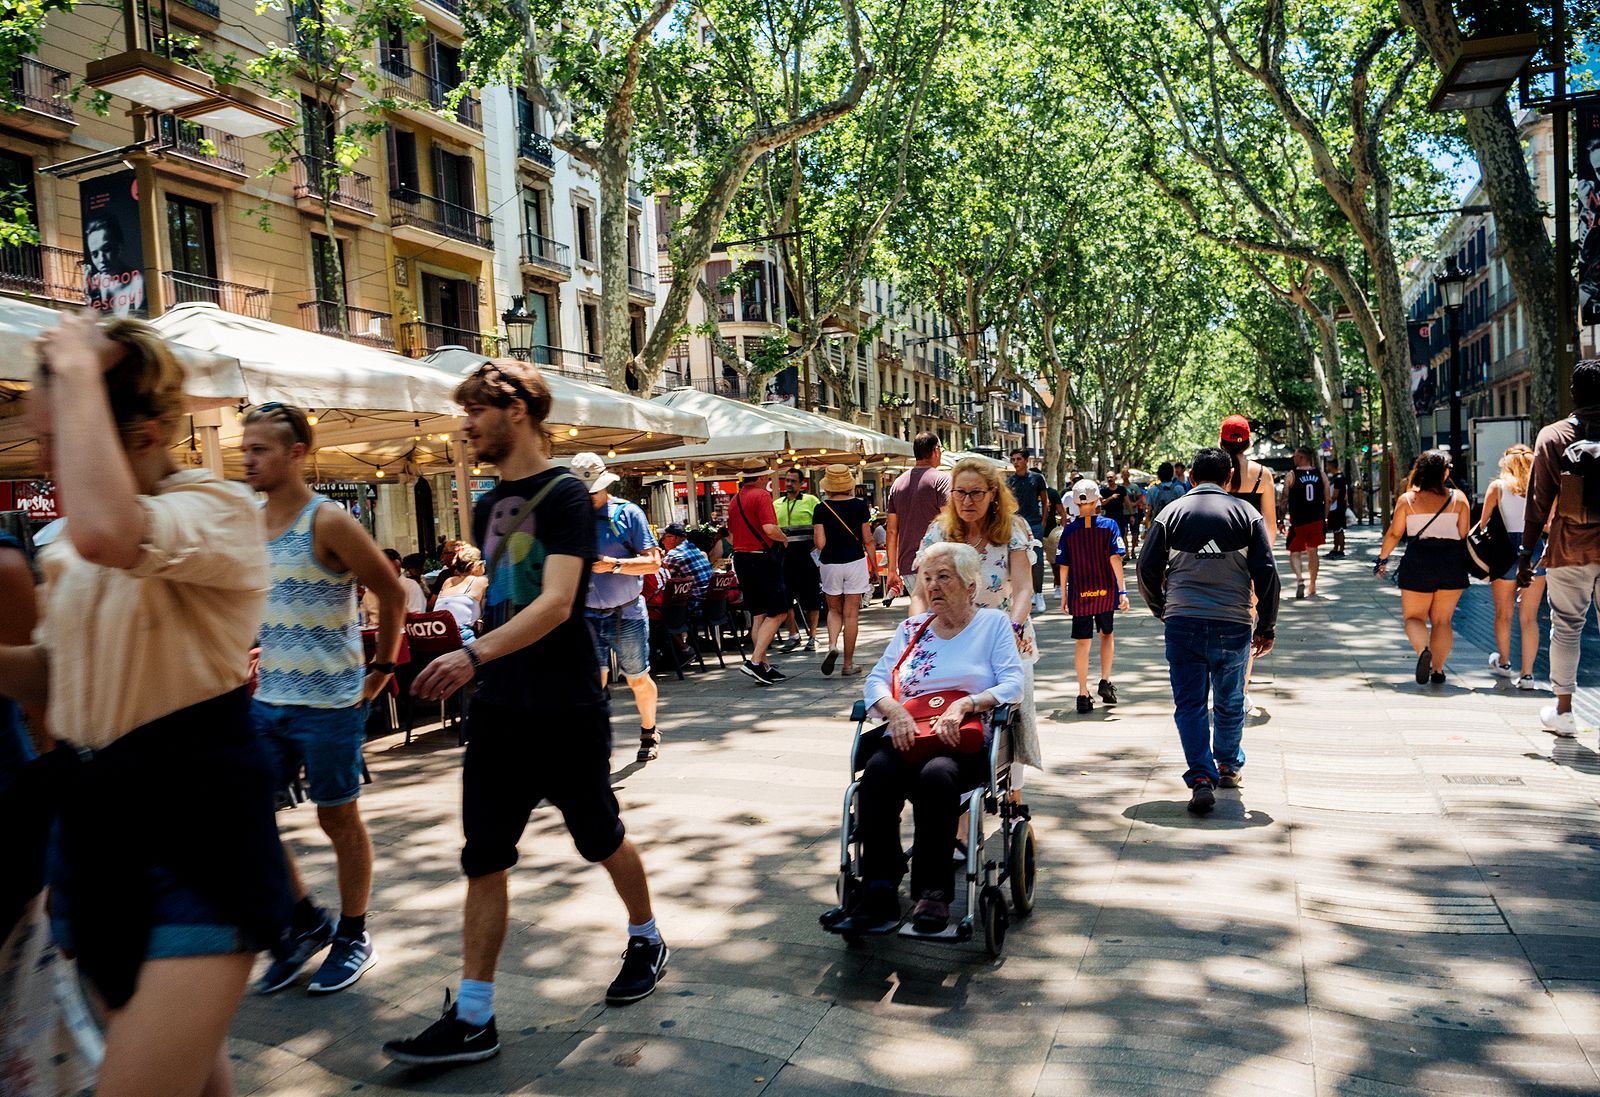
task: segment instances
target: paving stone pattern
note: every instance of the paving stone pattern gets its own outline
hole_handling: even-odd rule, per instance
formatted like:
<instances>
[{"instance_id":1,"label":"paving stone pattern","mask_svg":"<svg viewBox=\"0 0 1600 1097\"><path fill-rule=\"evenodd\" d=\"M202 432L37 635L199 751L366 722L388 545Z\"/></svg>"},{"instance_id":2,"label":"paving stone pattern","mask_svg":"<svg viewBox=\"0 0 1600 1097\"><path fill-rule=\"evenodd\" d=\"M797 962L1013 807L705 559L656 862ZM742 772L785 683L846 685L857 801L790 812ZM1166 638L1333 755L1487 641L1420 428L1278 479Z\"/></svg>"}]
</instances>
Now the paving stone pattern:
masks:
<instances>
[{"instance_id":1,"label":"paving stone pattern","mask_svg":"<svg viewBox=\"0 0 1600 1097\"><path fill-rule=\"evenodd\" d=\"M1321 600L1283 603L1278 648L1257 667L1244 789L1224 792L1212 817L1187 815L1158 625L1139 607L1118 622L1120 707L1076 716L1067 620L1053 614L1040 624L1039 704L1048 772L1029 776L1040 862L1036 912L1013 926L1003 958L990 963L977 948L890 939L854 949L818 930L816 914L833 901L838 815L851 732L846 715L862 679L825 678L797 655L781 660L792 681L764 690L729 668L662 683L663 756L644 768L634 763L632 702L618 698L615 786L650 872L660 923L674 951L670 974L655 997L625 1009L602 1005L624 944L623 915L602 869L584 864L548 808L531 821L512 880L512 917L496 999L504 1052L488 1063L447 1071L401 1069L381 1056L381 1041L427 1025L459 977L458 752L450 732L369 744L373 781L362 801L378 851L371 925L381 963L349 992L311 999L298 988L244 1003L230 1044L241 1094L767 1094L1182 1094L1383 1097L1402 1094L1594 1094L1600 1091L1600 762L1594 733L1561 742L1538 730L1537 707L1548 695L1510 692L1487 676L1485 649L1463 641L1444 687L1415 686L1393 586L1369 578L1372 533L1357 533L1351 559L1326 565ZM320 899L334 902L331 854L308 807L281 816ZM875 608L865 616L863 652L880 652L898 611Z\"/></svg>"}]
</instances>

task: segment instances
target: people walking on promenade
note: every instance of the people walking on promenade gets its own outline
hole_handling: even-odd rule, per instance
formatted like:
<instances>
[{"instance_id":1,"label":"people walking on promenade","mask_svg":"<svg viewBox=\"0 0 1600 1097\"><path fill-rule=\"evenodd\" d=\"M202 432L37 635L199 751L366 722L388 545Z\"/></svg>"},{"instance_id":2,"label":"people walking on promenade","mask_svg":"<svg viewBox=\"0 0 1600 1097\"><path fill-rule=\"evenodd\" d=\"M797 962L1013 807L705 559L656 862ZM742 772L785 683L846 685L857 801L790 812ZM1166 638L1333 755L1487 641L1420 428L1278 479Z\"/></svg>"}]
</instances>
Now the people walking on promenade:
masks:
<instances>
[{"instance_id":1,"label":"people walking on promenade","mask_svg":"<svg viewBox=\"0 0 1600 1097\"><path fill-rule=\"evenodd\" d=\"M1327 559L1344 559L1346 554L1346 529L1351 520L1350 501L1350 489L1337 461L1330 459L1325 463L1329 502L1326 532L1333 537L1333 549L1325 555Z\"/></svg>"},{"instance_id":2,"label":"people walking on promenade","mask_svg":"<svg viewBox=\"0 0 1600 1097\"><path fill-rule=\"evenodd\" d=\"M1125 546L1118 523L1096 513L1100 493L1094 481L1085 478L1074 485L1071 494L1079 515L1064 528L1056 559L1062 593L1061 610L1072 619L1071 636L1075 643L1075 665L1078 683L1077 712L1082 715L1092 711L1095 703L1089 691L1090 644L1097 629L1100 636L1100 679L1096 691L1107 706L1119 703L1113 680L1115 612L1129 609L1124 571Z\"/></svg>"},{"instance_id":3,"label":"people walking on promenade","mask_svg":"<svg viewBox=\"0 0 1600 1097\"><path fill-rule=\"evenodd\" d=\"M63 533L39 551L47 598L31 644L0 647L0 695L46 709L49 734L60 743L50 907L57 943L76 956L79 972L99 993L107 1028L97 1087L99 1094L229 1094L233 1089L225 1036L245 989L256 952L279 942L292 905L274 814L274 789L247 711L250 659L268 590L267 561L254 494L203 469L179 469L171 457L185 410L183 370L167 345L147 325L123 319L101 328L83 316L67 315L39 341L43 363L28 405L31 425L67 516Z\"/></svg>"},{"instance_id":4,"label":"people walking on promenade","mask_svg":"<svg viewBox=\"0 0 1600 1097\"><path fill-rule=\"evenodd\" d=\"M1447 484L1452 463L1445 451L1434 449L1421 454L1414 465L1405 491L1397 501L1393 520L1384 538L1374 570L1379 577L1386 575L1391 554L1403 537L1411 540L1398 569L1405 632L1417 656L1415 675L1418 684L1442 684L1446 679L1445 666L1453 644L1452 616L1469 580L1465 540L1469 526L1469 505L1464 495Z\"/></svg>"},{"instance_id":5,"label":"people walking on promenade","mask_svg":"<svg viewBox=\"0 0 1600 1097\"><path fill-rule=\"evenodd\" d=\"M949 503L925 531L919 561L935 543L954 542L970 545L980 556L980 574L975 596L980 607L999 609L1011 620L1025 674L1024 688L1019 711L1019 730L1013 741L1017 761L1040 770L1043 765L1034 695L1033 668L1039 657L1031 611L1032 599L1029 528L1016 514L1014 498L992 462L977 457L961 460L953 471ZM1019 796L1026 772L1019 766L1012 769L1012 788ZM912 591L912 614L929 608L919 592Z\"/></svg>"},{"instance_id":6,"label":"people walking on promenade","mask_svg":"<svg viewBox=\"0 0 1600 1097\"><path fill-rule=\"evenodd\" d=\"M654 919L643 864L625 832L610 782L611 731L596 652L584 616L595 551L595 512L583 481L551 461L544 425L551 408L551 394L536 366L500 358L481 367L457 388L468 438L480 460L497 466L501 481L474 506L473 535L489 557L489 588L482 637L431 662L414 682L413 693L425 700L439 700L477 678L462 773L463 870L466 876L463 979L455 1002L447 993L443 1016L417 1036L387 1042L383 1051L401 1063L443 1065L488 1059L501 1049L494 1019L494 975L509 922L508 872L518 859L517 844L535 807L546 798L560 811L581 857L605 867L627 911L628 942L621 971L606 992L606 1001L620 1006L653 993L670 956Z\"/></svg>"},{"instance_id":7,"label":"people walking on promenade","mask_svg":"<svg viewBox=\"0 0 1600 1097\"><path fill-rule=\"evenodd\" d=\"M1030 560L1031 585L1035 597L1030 607L1036 612L1043 612L1044 607L1042 595L1044 570L1042 548L1044 541L1044 515L1050 506L1047 483L1042 475L1029 467L1027 450L1019 448L1011 452L1013 471L1005 481L1016 501L1017 515L1026 525L1030 532L1032 544Z\"/></svg>"},{"instance_id":8,"label":"people walking on promenade","mask_svg":"<svg viewBox=\"0 0 1600 1097\"><path fill-rule=\"evenodd\" d=\"M597 648L602 688L607 684L613 654L633 697L640 717L640 743L636 757L641 763L658 757L661 738L657 725L658 690L650 671L648 613L643 593L644 576L655 574L661 567L661 555L644 511L631 501L612 498L608 489L621 478L608 471L598 453L586 452L575 455L570 463L571 472L587 487L594 512L596 554L586 600L586 617Z\"/></svg>"},{"instance_id":9,"label":"people walking on promenade","mask_svg":"<svg viewBox=\"0 0 1600 1097\"><path fill-rule=\"evenodd\" d=\"M1124 509L1124 520L1121 524L1125 544L1130 554L1136 555L1141 533L1146 504L1145 499L1145 488L1132 479L1132 470L1124 468L1122 472L1121 486L1125 492Z\"/></svg>"},{"instance_id":10,"label":"people walking on promenade","mask_svg":"<svg viewBox=\"0 0 1600 1097\"><path fill-rule=\"evenodd\" d=\"M1561 736L1575 736L1579 726L1571 708L1580 655L1581 635L1600 584L1600 470L1594 440L1600 438L1600 359L1584 359L1574 365L1571 386L1575 414L1543 428L1537 436L1519 560L1518 586L1530 590L1535 577L1535 553L1540 534L1549 524L1544 558L1551 611L1549 664L1555 703L1540 710L1543 728Z\"/></svg>"},{"instance_id":11,"label":"people walking on promenade","mask_svg":"<svg viewBox=\"0 0 1600 1097\"><path fill-rule=\"evenodd\" d=\"M895 479L887 498L886 595L902 590L909 595L915 591L915 561L928 526L948 503L952 476L940 467L943 454L938 434L924 431L913 437L914 466Z\"/></svg>"},{"instance_id":12,"label":"people walking on promenade","mask_svg":"<svg viewBox=\"0 0 1600 1097\"><path fill-rule=\"evenodd\" d=\"M367 705L388 686L401 643L406 594L398 574L360 523L337 504L310 489L305 480L305 463L315 447L312 427L302 410L270 402L247 412L241 443L247 484L265 496L263 512L271 585L260 635L257 685L249 710L279 788L289 786L303 769L319 823L335 849L340 907L337 924L316 904L287 845L285 853L295 905L287 951L270 964L255 986L262 995L288 987L311 957L327 947L330 953L307 985L310 993L329 993L350 986L377 962L366 920L372 878L373 847L359 809ZM357 583L376 596L379 611L375 660L367 665L357 621Z\"/></svg>"},{"instance_id":13,"label":"people walking on promenade","mask_svg":"<svg viewBox=\"0 0 1600 1097\"><path fill-rule=\"evenodd\" d=\"M1273 646L1279 596L1279 581L1266 522L1257 510L1223 486L1237 471L1236 457L1219 449L1201 449L1190 469L1194 487L1180 499L1166 506L1152 528L1137 566L1140 591L1153 614L1165 623L1166 655L1175 704L1174 716L1188 766L1183 779L1192 792L1188 811L1204 815L1214 809L1216 787L1239 787L1245 759L1242 744L1246 671L1251 656L1266 654Z\"/></svg>"},{"instance_id":14,"label":"people walking on promenade","mask_svg":"<svg viewBox=\"0 0 1600 1097\"><path fill-rule=\"evenodd\" d=\"M1157 485L1146 489L1145 500L1150 524L1153 524L1165 507L1183 496L1189 488L1177 470L1178 466L1174 463L1164 461L1159 464L1157 470Z\"/></svg>"},{"instance_id":15,"label":"people walking on promenade","mask_svg":"<svg viewBox=\"0 0 1600 1097\"><path fill-rule=\"evenodd\" d=\"M783 555L784 584L792 602L786 620L789 636L780 649L786 653L795 650L803 643L808 653L816 650L816 632L823 598L819 565L813 554L815 548L812 536L818 497L805 489L809 486L806 476L798 467L792 467L782 475L783 492L772 501L778 525L784 530L787 542ZM804 629L805 639L800 638Z\"/></svg>"},{"instance_id":16,"label":"people walking on promenade","mask_svg":"<svg viewBox=\"0 0 1600 1097\"><path fill-rule=\"evenodd\" d=\"M827 600L828 650L820 666L824 675L831 675L839 655L842 636L844 676L857 674L854 658L862 599L876 581L875 549L870 531L871 507L855 495L855 483L849 467L839 464L828 465L821 484L825 497L815 509L814 542L821 555L821 588Z\"/></svg>"},{"instance_id":17,"label":"people walking on promenade","mask_svg":"<svg viewBox=\"0 0 1600 1097\"><path fill-rule=\"evenodd\" d=\"M1315 455L1309 447L1299 447L1294 452L1294 467L1286 478L1283 493L1288 522L1287 546L1292 570L1296 580L1296 600L1317 596L1317 583L1320 569L1319 550L1326 540L1325 533L1331 495L1325 475L1317 466Z\"/></svg>"},{"instance_id":18,"label":"people walking on promenade","mask_svg":"<svg viewBox=\"0 0 1600 1097\"><path fill-rule=\"evenodd\" d=\"M1516 583L1518 563L1514 560L1504 574L1492 578L1491 587L1494 604L1496 649L1490 660L1490 672L1498 677L1515 680L1517 688L1530 691L1536 688L1533 671L1540 644L1538 614L1546 586L1546 572L1543 565L1544 539L1542 534L1533 551L1534 570L1528 588L1519 591ZM1529 484L1534 458L1530 446L1518 443L1508 448L1498 462L1499 476L1487 486L1479 527L1487 527L1493 514L1498 513L1509 540L1519 557L1525 525ZM1511 663L1513 617L1520 619L1521 658L1519 675Z\"/></svg>"},{"instance_id":19,"label":"people walking on promenade","mask_svg":"<svg viewBox=\"0 0 1600 1097\"><path fill-rule=\"evenodd\" d=\"M730 505L728 521L733 551L733 563L743 597L743 606L751 616L750 637L753 651L739 669L765 687L788 679L768 661L768 651L779 626L788 614L791 601L784 582L783 558L787 537L777 522L772 496L766 484L772 472L763 459L751 458L744 463L741 484Z\"/></svg>"}]
</instances>

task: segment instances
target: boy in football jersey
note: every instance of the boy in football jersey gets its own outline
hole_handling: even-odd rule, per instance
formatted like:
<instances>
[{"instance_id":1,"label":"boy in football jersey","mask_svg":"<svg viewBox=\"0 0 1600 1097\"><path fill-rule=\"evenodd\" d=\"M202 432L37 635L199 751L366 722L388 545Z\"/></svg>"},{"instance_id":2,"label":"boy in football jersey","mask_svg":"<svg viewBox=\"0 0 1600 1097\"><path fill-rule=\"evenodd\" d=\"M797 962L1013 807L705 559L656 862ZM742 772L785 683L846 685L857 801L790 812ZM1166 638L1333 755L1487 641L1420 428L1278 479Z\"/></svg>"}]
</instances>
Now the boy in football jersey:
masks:
<instances>
[{"instance_id":1,"label":"boy in football jersey","mask_svg":"<svg viewBox=\"0 0 1600 1097\"><path fill-rule=\"evenodd\" d=\"M1062 594L1061 611L1071 616L1078 686L1077 711L1082 714L1092 711L1094 704L1088 685L1090 645L1097 629L1100 635L1101 678L1097 689L1104 704L1115 705L1118 700L1112 678L1114 652L1114 613L1127 610L1129 605L1124 577L1125 545L1117 522L1098 513L1101 493L1094 479L1082 479L1073 486L1071 496L1077 508L1077 517L1064 527L1056 556Z\"/></svg>"}]
</instances>

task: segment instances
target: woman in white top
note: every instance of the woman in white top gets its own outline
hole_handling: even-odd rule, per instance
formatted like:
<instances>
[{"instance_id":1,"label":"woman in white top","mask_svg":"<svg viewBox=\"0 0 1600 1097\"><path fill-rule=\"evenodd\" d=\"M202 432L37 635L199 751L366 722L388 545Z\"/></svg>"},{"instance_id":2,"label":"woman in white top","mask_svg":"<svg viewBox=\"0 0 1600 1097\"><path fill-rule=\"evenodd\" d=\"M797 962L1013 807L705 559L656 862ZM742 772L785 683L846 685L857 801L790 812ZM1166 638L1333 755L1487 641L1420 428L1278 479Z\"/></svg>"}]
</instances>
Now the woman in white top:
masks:
<instances>
[{"instance_id":1,"label":"woman in white top","mask_svg":"<svg viewBox=\"0 0 1600 1097\"><path fill-rule=\"evenodd\" d=\"M55 850L50 863L51 919L58 943L75 953L80 972L98 990L106 1008L107 1031L97 1087L99 1094L228 1094L232 1080L223 1043L258 950L279 941L292 906L283 851L277 836L272 780L248 720L250 655L269 588L264 540L252 492L203 470L178 470L170 451L184 414L183 369L149 326L125 319L101 328L85 316L66 315L41 341L42 368L28 405L31 423L66 509L64 533L40 552L48 599L32 645L0 647L0 693L26 704L46 704L50 735L64 742L46 762L57 763Z\"/></svg>"},{"instance_id":2,"label":"woman in white top","mask_svg":"<svg viewBox=\"0 0 1600 1097\"><path fill-rule=\"evenodd\" d=\"M452 566L453 572L442 584L434 603L434 611L448 611L455 617L463 639L473 638L476 626L480 620L487 584L482 557L478 549L470 545L462 545L457 551Z\"/></svg>"},{"instance_id":3,"label":"woman in white top","mask_svg":"<svg viewBox=\"0 0 1600 1097\"><path fill-rule=\"evenodd\" d=\"M1400 496L1391 525L1386 533L1374 572L1385 576L1391 552L1404 536L1412 539L1398 573L1405 632L1418 656L1414 675L1418 684L1445 682L1444 668L1453 643L1452 616L1468 581L1465 541L1469 526L1469 505L1464 495L1448 484L1451 460L1444 451L1435 449L1419 455L1408 482L1409 490Z\"/></svg>"},{"instance_id":4,"label":"woman in white top","mask_svg":"<svg viewBox=\"0 0 1600 1097\"><path fill-rule=\"evenodd\" d=\"M1533 461L1533 451L1526 444L1517 443L1508 448L1499 462L1500 475L1487 488L1479 528L1487 526L1491 515L1498 510L1511 544L1520 553L1524 531L1528 487ZM1520 690L1535 689L1533 670L1539 647L1538 611L1545 592L1546 574L1542 564L1544 541L1542 537L1534 552L1535 569L1532 583L1520 597L1521 653L1521 673L1515 683ZM1517 561L1514 555L1512 564L1503 575L1494 577L1491 585L1495 609L1496 650L1490 661L1491 674L1510 680L1514 673L1511 659L1512 618L1519 605L1519 593L1516 586Z\"/></svg>"},{"instance_id":5,"label":"woman in white top","mask_svg":"<svg viewBox=\"0 0 1600 1097\"><path fill-rule=\"evenodd\" d=\"M917 593L929 608L904 620L867 680L863 694L870 710L887 721L887 734L866 763L858 792L864 886L853 899L847 915L862 932L879 931L901 921L898 885L907 865L900 837L900 815L908 798L913 804L915 833L911 863L914 923L920 932L938 932L948 924L950 900L954 892L953 835L962 793L983 783L987 764L986 752L946 753L913 762L902 756L912 745L917 726L902 701L947 690L966 694L951 700L933 726L937 736L952 747L959 741L959 727L966 716L1022 699L1023 672L1010 622L1000 611L980 607L976 597L980 581L979 554L969 545L945 543L925 550L918 569Z\"/></svg>"}]
</instances>

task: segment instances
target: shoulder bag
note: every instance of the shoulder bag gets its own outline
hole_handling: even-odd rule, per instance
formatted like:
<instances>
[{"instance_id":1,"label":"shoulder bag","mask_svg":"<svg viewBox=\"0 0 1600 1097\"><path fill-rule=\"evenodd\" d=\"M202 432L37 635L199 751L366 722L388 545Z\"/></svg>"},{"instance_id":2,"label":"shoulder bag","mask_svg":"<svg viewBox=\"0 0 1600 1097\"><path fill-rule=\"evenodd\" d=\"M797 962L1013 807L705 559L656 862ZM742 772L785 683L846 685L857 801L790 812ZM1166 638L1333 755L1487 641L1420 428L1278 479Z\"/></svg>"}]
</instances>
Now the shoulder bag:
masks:
<instances>
[{"instance_id":1,"label":"shoulder bag","mask_svg":"<svg viewBox=\"0 0 1600 1097\"><path fill-rule=\"evenodd\" d=\"M742 490L734 495L734 505L747 529L766 545L764 552L775 562L781 561L783 550L783 543L770 540L764 530L756 527L750 521L744 511L742 504Z\"/></svg>"},{"instance_id":2,"label":"shoulder bag","mask_svg":"<svg viewBox=\"0 0 1600 1097\"><path fill-rule=\"evenodd\" d=\"M1503 576L1516 560L1517 551L1510 541L1500 510L1497 505L1482 524L1470 531L1467 541L1468 571L1474 578L1492 580Z\"/></svg>"},{"instance_id":3,"label":"shoulder bag","mask_svg":"<svg viewBox=\"0 0 1600 1097\"><path fill-rule=\"evenodd\" d=\"M931 614L919 627L892 670L890 677L891 697L902 705L915 722L916 729L911 746L901 752L908 762L920 762L941 755L955 753L975 753L983 748L985 735L981 713L971 712L961 722L959 743L953 748L938 738L933 729L933 724L947 706L970 695L962 690L936 691L902 699L900 695L899 680L901 666L917 647L930 627L932 620Z\"/></svg>"}]
</instances>

